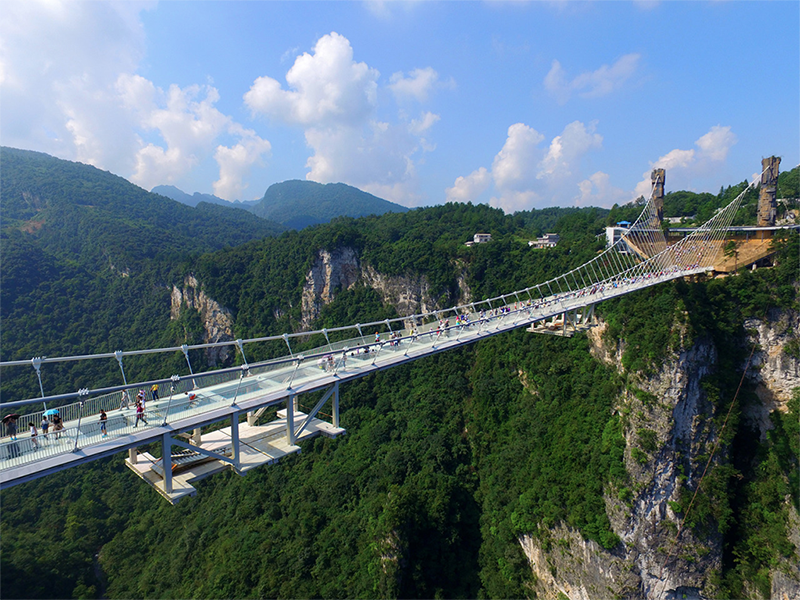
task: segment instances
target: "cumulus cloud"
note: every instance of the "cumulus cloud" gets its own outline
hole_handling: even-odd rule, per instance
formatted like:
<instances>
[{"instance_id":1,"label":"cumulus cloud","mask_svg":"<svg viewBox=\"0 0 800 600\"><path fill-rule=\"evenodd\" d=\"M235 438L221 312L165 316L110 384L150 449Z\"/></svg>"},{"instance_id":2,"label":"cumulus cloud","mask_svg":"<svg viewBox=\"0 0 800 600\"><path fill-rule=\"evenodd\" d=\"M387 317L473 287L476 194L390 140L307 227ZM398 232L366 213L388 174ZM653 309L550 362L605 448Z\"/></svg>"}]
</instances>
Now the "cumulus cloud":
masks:
<instances>
[{"instance_id":1,"label":"cumulus cloud","mask_svg":"<svg viewBox=\"0 0 800 600\"><path fill-rule=\"evenodd\" d=\"M596 123L585 124L576 121L567 125L560 134L551 139L546 150L540 146L545 139L544 135L524 123L513 124L508 129L506 142L494 158L490 171L482 167L467 176L458 177L452 187L446 189L447 199L455 201L474 201L489 188L494 187L490 203L509 212L554 205L561 205L592 201L608 205L607 194L618 195L618 191L607 183L601 172L586 180L580 178L580 165L583 158L589 151L601 148L603 139L596 131Z\"/></svg>"},{"instance_id":2,"label":"cumulus cloud","mask_svg":"<svg viewBox=\"0 0 800 600\"><path fill-rule=\"evenodd\" d=\"M3 109L0 114L3 144L43 151L62 158L84 162L124 175L145 187L175 182L212 154L222 135L252 154L265 146L253 143L253 137L214 106L220 99L216 89L209 86L170 86L166 92L135 72L145 52L145 36L139 13L152 6L152 2L103 3L29 0L24 2L4 2L0 31L0 60L3 82ZM235 170L222 152L226 170L219 175L225 189L236 189L235 173L245 173L246 169Z\"/></svg>"},{"instance_id":3,"label":"cumulus cloud","mask_svg":"<svg viewBox=\"0 0 800 600\"><path fill-rule=\"evenodd\" d=\"M226 200L235 200L243 198L247 186L245 182L253 165L259 163L263 155L270 152L271 148L269 141L262 139L252 130L236 129L241 136L239 143L231 147L221 145L217 146L214 157L219 166L220 176L218 180L213 183L214 194Z\"/></svg>"},{"instance_id":4,"label":"cumulus cloud","mask_svg":"<svg viewBox=\"0 0 800 600\"><path fill-rule=\"evenodd\" d=\"M307 160L307 179L322 182L343 182L407 205L416 203L416 162L418 154L434 150L435 146L429 139L433 127L441 117L429 111L422 112L418 118L409 118L402 110L395 122L378 119L378 88L379 72L365 63L356 61L350 42L343 36L334 32L320 37L312 52L299 55L286 75L286 89L272 76L258 77L244 97L245 103L253 112L286 124L303 127L306 143L313 153ZM408 78L396 73L389 87L397 96L423 101L438 82L438 74L431 68L413 70Z\"/></svg>"},{"instance_id":5,"label":"cumulus cloud","mask_svg":"<svg viewBox=\"0 0 800 600\"><path fill-rule=\"evenodd\" d=\"M377 87L378 71L353 60L353 50L348 40L343 36L333 32L319 39L315 46L313 55L305 53L298 57L285 77L290 89L285 91L279 82L267 76L259 77L243 98L253 112L262 114L288 123L319 127L323 126L352 125L364 122L374 111L377 105Z\"/></svg>"},{"instance_id":6,"label":"cumulus cloud","mask_svg":"<svg viewBox=\"0 0 800 600\"><path fill-rule=\"evenodd\" d=\"M447 202L470 202L475 201L488 189L491 184L492 178L491 174L485 167L482 167L467 176L459 176L455 181L453 186L445 190Z\"/></svg>"},{"instance_id":7,"label":"cumulus cloud","mask_svg":"<svg viewBox=\"0 0 800 600\"><path fill-rule=\"evenodd\" d=\"M432 67L427 67L423 69L416 69L411 72L408 77L405 77L402 72L396 72L391 76L389 88L399 100L413 99L420 102L425 102L434 89L441 86L453 87L455 83L451 80L446 83L440 82L438 73Z\"/></svg>"},{"instance_id":8,"label":"cumulus cloud","mask_svg":"<svg viewBox=\"0 0 800 600\"><path fill-rule=\"evenodd\" d=\"M640 196L649 197L651 189L651 172L653 168L663 168L667 170L667 181L679 182L688 181L693 175L709 175L726 160L729 150L738 141L730 126L714 125L708 132L695 141L696 149L674 149L650 164L651 169L643 173L643 178L637 185L634 191L634 199Z\"/></svg>"},{"instance_id":9,"label":"cumulus cloud","mask_svg":"<svg viewBox=\"0 0 800 600\"><path fill-rule=\"evenodd\" d=\"M601 171L598 171L585 180L578 183L579 194L575 198L574 204L581 207L592 206L610 206L614 204L624 203L629 200L629 195L626 191L611 185L609 175Z\"/></svg>"},{"instance_id":10,"label":"cumulus cloud","mask_svg":"<svg viewBox=\"0 0 800 600\"><path fill-rule=\"evenodd\" d=\"M576 93L582 97L587 98L601 97L609 94L623 85L636 71L640 58L639 54L633 53L622 56L612 65L603 65L595 71L582 73L570 81L559 61L554 59L550 70L544 80L545 89L556 98L559 103L564 104Z\"/></svg>"}]
</instances>

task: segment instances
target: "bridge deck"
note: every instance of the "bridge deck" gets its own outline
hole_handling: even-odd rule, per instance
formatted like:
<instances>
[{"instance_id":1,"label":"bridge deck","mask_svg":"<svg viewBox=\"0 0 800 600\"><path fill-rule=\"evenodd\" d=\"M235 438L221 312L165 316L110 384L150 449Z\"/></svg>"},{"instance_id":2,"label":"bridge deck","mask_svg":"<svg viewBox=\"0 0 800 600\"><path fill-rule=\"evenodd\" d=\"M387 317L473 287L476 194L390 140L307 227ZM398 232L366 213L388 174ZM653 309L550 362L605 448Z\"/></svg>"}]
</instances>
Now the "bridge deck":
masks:
<instances>
[{"instance_id":1,"label":"bridge deck","mask_svg":"<svg viewBox=\"0 0 800 600\"><path fill-rule=\"evenodd\" d=\"M399 340L375 342L366 337L330 344L307 353L307 358L295 357L292 364L253 366L248 375L195 390L180 397L147 403L146 423L136 427L134 410L118 409L108 412L108 437L102 437L96 413L68 423L57 441L52 430L47 441L40 434L36 448L28 435L20 435L18 440L0 443L0 489L82 463L160 440L164 434L174 435L229 418L234 415L285 402L291 396L324 389L337 382L343 382L521 327L525 327L560 314L674 279L704 272L706 268L690 268L665 274L651 275L606 286L597 285L581 290L538 299L530 304L519 302L502 314L487 315L471 314L469 326L451 326L443 332L434 323L414 333L405 331ZM329 356L334 360L331 368L321 366L319 360Z\"/></svg>"}]
</instances>

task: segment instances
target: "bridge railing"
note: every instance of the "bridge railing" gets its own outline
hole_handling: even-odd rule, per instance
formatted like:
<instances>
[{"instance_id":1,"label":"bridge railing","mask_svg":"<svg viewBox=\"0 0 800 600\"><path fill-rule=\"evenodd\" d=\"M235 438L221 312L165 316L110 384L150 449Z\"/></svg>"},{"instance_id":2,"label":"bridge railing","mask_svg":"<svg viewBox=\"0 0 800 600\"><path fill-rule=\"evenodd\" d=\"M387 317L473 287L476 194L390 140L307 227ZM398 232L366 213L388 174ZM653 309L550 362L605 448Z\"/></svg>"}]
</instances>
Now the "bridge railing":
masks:
<instances>
[{"instance_id":1,"label":"bridge railing","mask_svg":"<svg viewBox=\"0 0 800 600\"><path fill-rule=\"evenodd\" d=\"M124 384L106 393L97 390L81 401L57 407L63 422L71 422L103 410L112 411L123 405L123 393L132 401L134 390L142 385L150 398L150 385L158 385L160 399L164 398L172 388L174 396L235 381L240 375L236 368L181 376L179 381L159 380L128 385L124 380L123 359L128 356L181 351L191 371L189 351L233 346L238 348L246 364L244 345L263 343L285 344L289 353L285 357L251 366L252 372L265 376L273 387L290 384L294 379L311 376L315 368L326 367L317 363L329 354L334 356L334 368L338 369L339 354L347 352L343 360L372 361L395 345L376 344L373 332L377 332L384 343L389 335L400 335L404 348L419 343L426 336L440 336L440 321L469 313L471 321L480 321L480 328L489 327L489 321L499 315L505 319L507 309L529 303L536 307L572 304L572 299L586 295L595 296L596 290L608 287L629 286L641 279L681 273L710 265L721 249L725 234L748 188L697 231L671 246L667 245L662 231L654 225L656 218L653 203L649 201L632 227L621 239L592 260L555 278L527 288L487 299L448 308L369 323L244 340L236 340L179 347L115 352L76 357L46 358L1 362L0 367L27 365L35 367L38 376L42 365L55 362L114 358L119 362ZM3 407L8 408L38 402L83 397L78 393L5 403ZM31 422L38 427L41 421L42 411L19 417L17 431L25 431ZM313 336L323 336L328 344L306 351L297 351L304 341ZM330 334L335 334L347 338L331 341ZM638 254L630 251L629 241L638 249ZM479 320L480 314L489 316Z\"/></svg>"}]
</instances>

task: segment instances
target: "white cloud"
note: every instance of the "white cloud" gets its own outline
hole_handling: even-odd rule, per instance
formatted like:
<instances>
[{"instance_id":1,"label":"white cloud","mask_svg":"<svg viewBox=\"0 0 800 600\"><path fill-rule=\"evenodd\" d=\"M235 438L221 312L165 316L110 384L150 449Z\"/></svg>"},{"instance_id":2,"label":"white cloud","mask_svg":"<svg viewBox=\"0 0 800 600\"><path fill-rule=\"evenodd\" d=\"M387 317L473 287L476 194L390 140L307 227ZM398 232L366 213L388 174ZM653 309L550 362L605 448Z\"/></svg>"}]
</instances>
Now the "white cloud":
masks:
<instances>
[{"instance_id":1,"label":"white cloud","mask_svg":"<svg viewBox=\"0 0 800 600\"><path fill-rule=\"evenodd\" d=\"M689 182L693 175L709 175L719 168L726 159L730 149L737 141L736 135L731 131L731 127L717 125L710 128L708 132L695 141L698 150L692 149L685 150L679 149L674 149L650 164L651 169L645 172L642 179L635 188L633 198L641 196L649 197L651 190L651 170L655 168L664 168L667 172L667 182L678 182L677 188ZM669 187L676 187L674 183Z\"/></svg>"},{"instance_id":2,"label":"white cloud","mask_svg":"<svg viewBox=\"0 0 800 600\"><path fill-rule=\"evenodd\" d=\"M434 124L440 120L440 116L431 112L427 112L422 114L420 119L412 120L409 125L409 131L415 135L421 136L431 128Z\"/></svg>"},{"instance_id":3,"label":"white cloud","mask_svg":"<svg viewBox=\"0 0 800 600\"><path fill-rule=\"evenodd\" d=\"M253 112L304 129L306 143L313 153L307 160L307 179L322 182L344 182L409 206L418 200L416 166L417 155L435 148L429 137L440 116L431 112L423 112L417 119L410 119L401 111L396 123L378 119L378 86L379 72L365 63L355 61L353 49L346 37L333 32L319 38L312 52L299 55L286 75L287 90L277 80L267 76L258 77L244 97L245 103ZM408 79L396 73L389 88L404 98L425 99L438 81L438 74L430 67L413 71Z\"/></svg>"},{"instance_id":4,"label":"white cloud","mask_svg":"<svg viewBox=\"0 0 800 600\"><path fill-rule=\"evenodd\" d=\"M285 77L291 90L283 90L279 82L267 76L259 77L243 98L252 111L289 123L313 127L362 124L367 121L376 108L378 71L353 60L353 51L348 39L334 32L319 39L312 55L305 53L298 57Z\"/></svg>"},{"instance_id":5,"label":"white cloud","mask_svg":"<svg viewBox=\"0 0 800 600\"><path fill-rule=\"evenodd\" d=\"M585 180L578 183L579 194L575 198L575 205L580 207L591 206L596 206L609 207L616 203L617 204L626 203L629 199L629 195L626 191L611 185L609 175L601 171L598 171Z\"/></svg>"},{"instance_id":6,"label":"white cloud","mask_svg":"<svg viewBox=\"0 0 800 600\"><path fill-rule=\"evenodd\" d=\"M215 152L214 157L219 166L221 178L213 183L214 194L226 200L242 200L247 186L244 182L249 174L252 166L261 160L262 155L270 152L271 146L269 142L259 137L251 130L240 130L241 137L239 143L232 147L219 145Z\"/></svg>"},{"instance_id":7,"label":"white cloud","mask_svg":"<svg viewBox=\"0 0 800 600\"><path fill-rule=\"evenodd\" d=\"M535 165L540 162L541 151L537 147L540 142L544 140L544 136L532 128L522 123L517 123L509 127L506 143L494 159L492 167L492 175L495 183L500 189L517 190L531 185L535 178Z\"/></svg>"},{"instance_id":8,"label":"white cloud","mask_svg":"<svg viewBox=\"0 0 800 600\"><path fill-rule=\"evenodd\" d=\"M704 135L695 142L705 156L714 161L724 161L730 149L737 141L737 137L731 131L731 126L724 127L717 125L711 128L709 132Z\"/></svg>"},{"instance_id":9,"label":"white cloud","mask_svg":"<svg viewBox=\"0 0 800 600\"><path fill-rule=\"evenodd\" d=\"M601 148L603 139L596 131L596 122L586 126L578 120L567 125L561 133L553 138L545 151L539 145L545 140L545 136L524 123L517 123L509 127L506 141L493 160L491 171L482 167L465 177L458 177L452 187L446 189L447 200L462 201L473 201L492 186L494 192L489 203L510 212L554 205L565 205L591 201L605 206L614 203L608 198L620 196L620 192L608 183L607 175L598 172L587 180L580 177L580 166L583 158L589 151Z\"/></svg>"},{"instance_id":10,"label":"white cloud","mask_svg":"<svg viewBox=\"0 0 800 600\"><path fill-rule=\"evenodd\" d=\"M165 92L143 77L134 74L145 52L145 36L139 13L155 4L151 2L79 2L26 0L25 2L4 1L0 30L0 61L3 83L3 107L0 117L3 144L42 151L63 158L87 163L121 174L148 188L158 184L175 182L212 154L218 138L224 135L236 142L252 152L243 129L214 107L220 96L213 86L172 86ZM230 158L220 175L226 189L236 189L235 175L246 171L234 168Z\"/></svg>"},{"instance_id":11,"label":"white cloud","mask_svg":"<svg viewBox=\"0 0 800 600\"><path fill-rule=\"evenodd\" d=\"M427 101L429 95L436 87L439 83L439 77L437 72L431 67L427 67L423 69L416 69L411 72L409 77L404 77L402 72L395 73L391 76L389 88L399 100L412 99L422 102Z\"/></svg>"},{"instance_id":12,"label":"white cloud","mask_svg":"<svg viewBox=\"0 0 800 600\"><path fill-rule=\"evenodd\" d=\"M623 85L635 72L638 66L640 55L633 53L622 56L612 65L603 65L595 71L582 73L569 81L565 72L558 60L554 60L550 70L544 80L545 89L553 95L559 103L565 104L575 92L585 98L601 97L609 94Z\"/></svg>"},{"instance_id":13,"label":"white cloud","mask_svg":"<svg viewBox=\"0 0 800 600\"><path fill-rule=\"evenodd\" d=\"M467 176L460 176L455 181L454 186L445 190L447 202L471 202L476 201L478 197L488 189L491 184L492 179L491 174L485 167L482 167Z\"/></svg>"}]
</instances>

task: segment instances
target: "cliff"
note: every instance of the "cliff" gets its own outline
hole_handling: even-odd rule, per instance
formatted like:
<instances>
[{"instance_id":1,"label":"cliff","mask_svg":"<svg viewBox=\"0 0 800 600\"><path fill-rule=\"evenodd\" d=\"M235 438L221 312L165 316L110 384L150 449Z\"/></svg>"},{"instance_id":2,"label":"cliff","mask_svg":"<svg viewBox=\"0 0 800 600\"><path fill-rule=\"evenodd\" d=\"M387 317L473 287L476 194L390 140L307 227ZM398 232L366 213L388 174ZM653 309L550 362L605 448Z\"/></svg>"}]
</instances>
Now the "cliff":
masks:
<instances>
[{"instance_id":1,"label":"cliff","mask_svg":"<svg viewBox=\"0 0 800 600\"><path fill-rule=\"evenodd\" d=\"M694 490L709 454L719 438L718 424L703 380L720 368L719 349L709 336L699 337L672 358L667 358L656 373L647 377L627 372L628 388L618 399L615 409L622 415L626 442L625 463L631 480L630 489L619 490L607 485L604 503L613 529L622 542L609 551L562 523L543 536L522 535L518 540L535 575L534 591L542 598L556 598L560 593L574 600L612 596L626 598L712 598L717 592L723 564L723 536L714 526L697 535L691 526L681 527L681 489ZM745 322L749 343L757 345L748 375L760 401L743 403L744 426L760 432L763 440L772 424L770 414L774 411L785 412L794 387L800 386L800 360L790 354L792 341L800 329L797 311L772 311L762 320L750 319ZM800 598L800 570L796 563L783 557L771 573L771 598ZM589 332L593 354L599 359L620 369L625 342L604 340L605 324ZM800 556L797 512L786 497L790 518L789 539ZM712 468L731 461L730 451L723 443L715 455Z\"/></svg>"},{"instance_id":2,"label":"cliff","mask_svg":"<svg viewBox=\"0 0 800 600\"><path fill-rule=\"evenodd\" d=\"M468 303L471 293L463 277L459 278L459 298L435 298L431 296L430 285L425 275L417 274L408 274L397 276L387 276L380 273L370 265L362 262L354 248L344 247L331 251L323 249L319 251L311 268L306 275L302 293L302 312L301 325L303 329L310 329L314 320L319 317L323 307L335 299L337 290L348 289L360 284L369 287L377 292L385 305L393 306L400 316L410 316L459 303Z\"/></svg>"},{"instance_id":3,"label":"cliff","mask_svg":"<svg viewBox=\"0 0 800 600\"><path fill-rule=\"evenodd\" d=\"M181 311L185 309L195 310L199 313L204 333L203 338L203 343L213 343L233 340L233 317L230 310L222 306L203 291L200 284L194 275L187 275L184 280L182 289L173 284L171 296L170 319L175 320L181 316ZM210 367L214 367L221 363L225 363L231 356L231 346L215 348L209 348L205 350L207 362Z\"/></svg>"}]
</instances>

